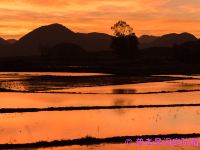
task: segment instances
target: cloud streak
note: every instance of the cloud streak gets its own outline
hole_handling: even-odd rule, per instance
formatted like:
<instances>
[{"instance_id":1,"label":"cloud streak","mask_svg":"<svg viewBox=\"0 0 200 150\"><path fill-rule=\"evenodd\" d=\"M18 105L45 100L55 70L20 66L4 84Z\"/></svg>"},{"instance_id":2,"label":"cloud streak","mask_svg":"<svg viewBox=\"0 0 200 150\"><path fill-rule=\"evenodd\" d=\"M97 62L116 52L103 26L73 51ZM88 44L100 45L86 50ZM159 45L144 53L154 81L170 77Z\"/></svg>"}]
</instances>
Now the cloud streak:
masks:
<instances>
[{"instance_id":1,"label":"cloud streak","mask_svg":"<svg viewBox=\"0 0 200 150\"><path fill-rule=\"evenodd\" d=\"M198 0L127 0L83 0L73 0L69 1L63 0L0 0L0 37L7 38L19 38L28 32L40 26L57 22L63 24L69 28L77 32L90 32L94 31L99 32L104 32L112 34L110 28L115 22L122 19L126 21L133 26L137 35L148 34L161 35L170 32L190 32L200 37L198 26L200 26L200 1Z\"/></svg>"}]
</instances>

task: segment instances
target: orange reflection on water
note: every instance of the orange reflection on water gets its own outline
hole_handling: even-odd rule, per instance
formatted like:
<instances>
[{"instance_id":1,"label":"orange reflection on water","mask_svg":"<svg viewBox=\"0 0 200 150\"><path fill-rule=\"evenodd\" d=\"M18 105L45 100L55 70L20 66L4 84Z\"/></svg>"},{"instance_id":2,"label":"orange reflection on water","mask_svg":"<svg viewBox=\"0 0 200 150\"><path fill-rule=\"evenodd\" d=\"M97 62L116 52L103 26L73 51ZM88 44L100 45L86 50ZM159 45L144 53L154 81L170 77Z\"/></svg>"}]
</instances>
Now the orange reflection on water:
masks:
<instances>
[{"instance_id":1,"label":"orange reflection on water","mask_svg":"<svg viewBox=\"0 0 200 150\"><path fill-rule=\"evenodd\" d=\"M148 135L166 134L179 133L177 134L199 133L200 129L200 120L199 107L179 107L175 108L157 108L131 109L109 110L78 111L50 112L27 113L9 114L1 114L0 117L0 143L22 143L42 141L48 141L66 139L75 139L84 137L89 136L102 138L118 136Z\"/></svg>"},{"instance_id":2,"label":"orange reflection on water","mask_svg":"<svg viewBox=\"0 0 200 150\"><path fill-rule=\"evenodd\" d=\"M200 80L198 79L191 79L189 80L178 80L162 82L156 82L142 83L132 84L114 85L101 86L91 87L79 87L75 88L54 90L49 90L52 92L66 92L85 93L96 93L101 94L108 93L112 93L117 94L114 92L113 91L121 89L128 90L133 92L128 94L139 93L157 92L161 92L165 91L167 92L171 91L186 90L200 90Z\"/></svg>"},{"instance_id":3,"label":"orange reflection on water","mask_svg":"<svg viewBox=\"0 0 200 150\"><path fill-rule=\"evenodd\" d=\"M142 105L171 104L191 104L200 103L200 92L185 92L181 93L149 94L95 94L64 94L42 93L5 93L1 92L0 95L0 108L35 108L56 107L79 106L102 106L125 105Z\"/></svg>"}]
</instances>

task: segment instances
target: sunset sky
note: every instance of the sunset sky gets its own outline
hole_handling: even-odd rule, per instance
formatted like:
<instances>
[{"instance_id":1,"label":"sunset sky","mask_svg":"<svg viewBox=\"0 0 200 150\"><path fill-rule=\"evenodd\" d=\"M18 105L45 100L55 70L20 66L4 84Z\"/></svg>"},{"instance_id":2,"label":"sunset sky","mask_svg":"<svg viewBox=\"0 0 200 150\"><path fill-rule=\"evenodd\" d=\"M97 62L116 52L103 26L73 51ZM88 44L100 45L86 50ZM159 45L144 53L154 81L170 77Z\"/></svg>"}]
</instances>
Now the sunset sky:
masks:
<instances>
[{"instance_id":1,"label":"sunset sky","mask_svg":"<svg viewBox=\"0 0 200 150\"><path fill-rule=\"evenodd\" d=\"M112 35L110 28L117 20L126 20L134 29L135 33L139 36L143 34L160 35L172 32L189 32L199 37L200 37L200 0L0 0L0 36L6 39L11 38L19 38L28 32L40 26L55 23L61 23L75 32L104 32Z\"/></svg>"}]
</instances>

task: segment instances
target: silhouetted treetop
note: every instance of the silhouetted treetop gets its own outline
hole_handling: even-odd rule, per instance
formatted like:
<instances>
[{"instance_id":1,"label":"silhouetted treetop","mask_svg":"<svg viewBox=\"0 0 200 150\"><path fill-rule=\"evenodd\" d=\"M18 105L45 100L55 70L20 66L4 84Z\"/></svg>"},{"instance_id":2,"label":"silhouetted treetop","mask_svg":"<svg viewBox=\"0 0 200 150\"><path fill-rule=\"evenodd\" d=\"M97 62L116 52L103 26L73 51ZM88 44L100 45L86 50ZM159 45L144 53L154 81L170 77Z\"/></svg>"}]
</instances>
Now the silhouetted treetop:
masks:
<instances>
[{"instance_id":1,"label":"silhouetted treetop","mask_svg":"<svg viewBox=\"0 0 200 150\"><path fill-rule=\"evenodd\" d=\"M118 21L118 22L114 24L111 28L111 30L115 33L113 34L117 37L122 37L127 36L135 33L133 33L133 28L128 24L124 21Z\"/></svg>"},{"instance_id":2,"label":"silhouetted treetop","mask_svg":"<svg viewBox=\"0 0 200 150\"><path fill-rule=\"evenodd\" d=\"M114 35L111 45L111 48L121 57L126 59L130 59L135 58L138 53L138 40L135 34L134 32L133 34L133 28L124 21L118 21L118 22L114 24L111 28L114 32L115 37Z\"/></svg>"}]
</instances>

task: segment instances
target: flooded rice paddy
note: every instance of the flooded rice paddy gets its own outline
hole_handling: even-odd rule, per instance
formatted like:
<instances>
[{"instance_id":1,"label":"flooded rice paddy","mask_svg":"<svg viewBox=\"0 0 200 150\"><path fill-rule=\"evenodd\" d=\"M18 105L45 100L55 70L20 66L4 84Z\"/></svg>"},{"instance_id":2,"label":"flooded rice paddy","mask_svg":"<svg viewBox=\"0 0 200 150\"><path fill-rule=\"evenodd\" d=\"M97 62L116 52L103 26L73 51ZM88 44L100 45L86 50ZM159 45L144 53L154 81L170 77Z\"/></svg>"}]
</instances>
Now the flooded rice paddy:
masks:
<instances>
[{"instance_id":1,"label":"flooded rice paddy","mask_svg":"<svg viewBox=\"0 0 200 150\"><path fill-rule=\"evenodd\" d=\"M90 149L108 150L113 149L119 150L130 149L145 149L156 150L162 148L165 150L172 149L200 149L200 75L195 75L191 76L187 75L173 75L151 76L139 77L131 76L117 76L108 74L88 73L53 73L49 72L43 73L35 72L37 73L25 72L21 73L13 72L2 72L0 76L0 149L15 149L19 148L34 149L52 149L59 150L64 149L77 150L81 149L85 150ZM164 142L164 138L174 138L195 139L199 142L199 146L185 145L168 145L160 146L153 144L150 146L138 146L134 139L141 138L147 139L147 137L152 139L162 137ZM129 144L124 144L127 138L133 141Z\"/></svg>"}]
</instances>

